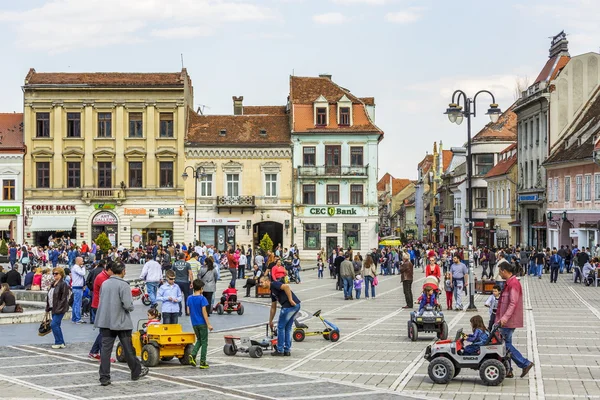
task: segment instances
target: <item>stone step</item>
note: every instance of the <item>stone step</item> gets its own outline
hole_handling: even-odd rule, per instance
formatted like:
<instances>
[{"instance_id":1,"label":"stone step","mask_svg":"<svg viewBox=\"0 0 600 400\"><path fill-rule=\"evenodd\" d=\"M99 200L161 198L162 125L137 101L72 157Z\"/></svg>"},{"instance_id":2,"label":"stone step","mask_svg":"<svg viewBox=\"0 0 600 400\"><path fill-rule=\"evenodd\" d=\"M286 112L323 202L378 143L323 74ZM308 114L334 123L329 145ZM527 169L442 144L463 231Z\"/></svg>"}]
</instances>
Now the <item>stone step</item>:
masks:
<instances>
[{"instance_id":1,"label":"stone step","mask_svg":"<svg viewBox=\"0 0 600 400\"><path fill-rule=\"evenodd\" d=\"M24 301L46 302L47 295L47 291L42 291L20 290L12 290L12 292L15 296L17 302Z\"/></svg>"},{"instance_id":2,"label":"stone step","mask_svg":"<svg viewBox=\"0 0 600 400\"><path fill-rule=\"evenodd\" d=\"M45 313L45 309L41 308L28 308L24 306L24 313L0 313L0 325L13 324L36 323L40 323L43 321ZM64 315L63 321L69 321L71 318L71 310Z\"/></svg>"}]
</instances>

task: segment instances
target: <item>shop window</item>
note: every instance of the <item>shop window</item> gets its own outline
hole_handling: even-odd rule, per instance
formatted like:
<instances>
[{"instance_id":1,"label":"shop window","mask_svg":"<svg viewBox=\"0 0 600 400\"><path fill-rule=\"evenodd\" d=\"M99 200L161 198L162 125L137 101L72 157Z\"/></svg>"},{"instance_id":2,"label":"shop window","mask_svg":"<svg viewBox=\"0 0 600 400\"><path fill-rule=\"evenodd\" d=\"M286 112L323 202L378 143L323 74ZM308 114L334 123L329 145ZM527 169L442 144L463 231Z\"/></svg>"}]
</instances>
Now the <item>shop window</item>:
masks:
<instances>
[{"instance_id":1,"label":"shop window","mask_svg":"<svg viewBox=\"0 0 600 400\"><path fill-rule=\"evenodd\" d=\"M315 187L316 186L312 184L310 185L303 185L303 204L308 205L312 205L316 204Z\"/></svg>"},{"instance_id":2,"label":"shop window","mask_svg":"<svg viewBox=\"0 0 600 400\"><path fill-rule=\"evenodd\" d=\"M98 188L112 188L112 162L98 162Z\"/></svg>"},{"instance_id":3,"label":"shop window","mask_svg":"<svg viewBox=\"0 0 600 400\"><path fill-rule=\"evenodd\" d=\"M37 182L36 188L50 188L50 162L36 162L36 178Z\"/></svg>"},{"instance_id":4,"label":"shop window","mask_svg":"<svg viewBox=\"0 0 600 400\"><path fill-rule=\"evenodd\" d=\"M172 138L173 136L173 113L160 113L160 137L163 138Z\"/></svg>"},{"instance_id":5,"label":"shop window","mask_svg":"<svg viewBox=\"0 0 600 400\"><path fill-rule=\"evenodd\" d=\"M112 138L112 113L98 113L98 138Z\"/></svg>"},{"instance_id":6,"label":"shop window","mask_svg":"<svg viewBox=\"0 0 600 400\"><path fill-rule=\"evenodd\" d=\"M350 204L355 205L362 205L363 203L363 185L351 185L351 189Z\"/></svg>"},{"instance_id":7,"label":"shop window","mask_svg":"<svg viewBox=\"0 0 600 400\"><path fill-rule=\"evenodd\" d=\"M77 138L81 137L81 113L67 113L67 137L72 138Z\"/></svg>"},{"instance_id":8,"label":"shop window","mask_svg":"<svg viewBox=\"0 0 600 400\"><path fill-rule=\"evenodd\" d=\"M205 243L207 245L215 245L215 228L214 226L210 226L208 227L199 227L200 237L199 235L199 240L201 243Z\"/></svg>"},{"instance_id":9,"label":"shop window","mask_svg":"<svg viewBox=\"0 0 600 400\"><path fill-rule=\"evenodd\" d=\"M239 184L239 174L226 174L227 190L227 196L233 197L238 196L240 195Z\"/></svg>"},{"instance_id":10,"label":"shop window","mask_svg":"<svg viewBox=\"0 0 600 400\"><path fill-rule=\"evenodd\" d=\"M143 124L142 113L129 113L129 138L143 138Z\"/></svg>"},{"instance_id":11,"label":"shop window","mask_svg":"<svg viewBox=\"0 0 600 400\"><path fill-rule=\"evenodd\" d=\"M169 161L167 162L159 162L159 168L160 180L159 184L161 188L170 188L174 187L173 162Z\"/></svg>"},{"instance_id":12,"label":"shop window","mask_svg":"<svg viewBox=\"0 0 600 400\"><path fill-rule=\"evenodd\" d=\"M212 196L213 175L211 174L206 174L201 178L200 189L201 193L199 194L204 197L208 197Z\"/></svg>"},{"instance_id":13,"label":"shop window","mask_svg":"<svg viewBox=\"0 0 600 400\"><path fill-rule=\"evenodd\" d=\"M339 204L339 185L327 185L327 204L330 205L335 205Z\"/></svg>"},{"instance_id":14,"label":"shop window","mask_svg":"<svg viewBox=\"0 0 600 400\"><path fill-rule=\"evenodd\" d=\"M321 224L304 224L304 249L311 249L316 250L320 249L321 245L320 234L321 228Z\"/></svg>"},{"instance_id":15,"label":"shop window","mask_svg":"<svg viewBox=\"0 0 600 400\"><path fill-rule=\"evenodd\" d=\"M306 166L315 166L316 164L316 147L303 147L303 165Z\"/></svg>"},{"instance_id":16,"label":"shop window","mask_svg":"<svg viewBox=\"0 0 600 400\"><path fill-rule=\"evenodd\" d=\"M15 200L15 180L4 180L3 183L3 200Z\"/></svg>"},{"instance_id":17,"label":"shop window","mask_svg":"<svg viewBox=\"0 0 600 400\"><path fill-rule=\"evenodd\" d=\"M327 223L326 226L326 233L337 233L338 231L338 224L336 223Z\"/></svg>"},{"instance_id":18,"label":"shop window","mask_svg":"<svg viewBox=\"0 0 600 400\"><path fill-rule=\"evenodd\" d=\"M359 248L360 238L360 224L343 224L344 242L344 248Z\"/></svg>"},{"instance_id":19,"label":"shop window","mask_svg":"<svg viewBox=\"0 0 600 400\"><path fill-rule=\"evenodd\" d=\"M67 162L67 188L81 188L81 162Z\"/></svg>"},{"instance_id":20,"label":"shop window","mask_svg":"<svg viewBox=\"0 0 600 400\"><path fill-rule=\"evenodd\" d=\"M36 137L41 138L45 137L48 138L50 137L50 114L47 112L40 112L36 114Z\"/></svg>"},{"instance_id":21,"label":"shop window","mask_svg":"<svg viewBox=\"0 0 600 400\"><path fill-rule=\"evenodd\" d=\"M352 147L350 148L351 154L351 166L363 166L364 164L363 151L363 147Z\"/></svg>"},{"instance_id":22,"label":"shop window","mask_svg":"<svg viewBox=\"0 0 600 400\"><path fill-rule=\"evenodd\" d=\"M266 186L265 191L265 196L268 197L276 197L277 195L277 174L265 174L265 182Z\"/></svg>"},{"instance_id":23,"label":"shop window","mask_svg":"<svg viewBox=\"0 0 600 400\"><path fill-rule=\"evenodd\" d=\"M129 162L129 188L142 188L143 182L143 162Z\"/></svg>"}]
</instances>

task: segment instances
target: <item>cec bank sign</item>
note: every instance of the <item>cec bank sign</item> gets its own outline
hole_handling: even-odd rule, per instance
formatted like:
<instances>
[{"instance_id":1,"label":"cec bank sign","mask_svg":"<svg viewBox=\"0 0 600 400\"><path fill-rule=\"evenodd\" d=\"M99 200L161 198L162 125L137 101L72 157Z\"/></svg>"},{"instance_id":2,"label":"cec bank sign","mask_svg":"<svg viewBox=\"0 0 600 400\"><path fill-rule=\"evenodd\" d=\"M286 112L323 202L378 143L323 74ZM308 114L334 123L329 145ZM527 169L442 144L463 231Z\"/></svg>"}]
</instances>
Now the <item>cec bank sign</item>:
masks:
<instances>
[{"instance_id":1,"label":"cec bank sign","mask_svg":"<svg viewBox=\"0 0 600 400\"><path fill-rule=\"evenodd\" d=\"M304 212L304 216L327 216L331 217L338 216L365 216L367 213L367 209L359 207L307 207Z\"/></svg>"}]
</instances>

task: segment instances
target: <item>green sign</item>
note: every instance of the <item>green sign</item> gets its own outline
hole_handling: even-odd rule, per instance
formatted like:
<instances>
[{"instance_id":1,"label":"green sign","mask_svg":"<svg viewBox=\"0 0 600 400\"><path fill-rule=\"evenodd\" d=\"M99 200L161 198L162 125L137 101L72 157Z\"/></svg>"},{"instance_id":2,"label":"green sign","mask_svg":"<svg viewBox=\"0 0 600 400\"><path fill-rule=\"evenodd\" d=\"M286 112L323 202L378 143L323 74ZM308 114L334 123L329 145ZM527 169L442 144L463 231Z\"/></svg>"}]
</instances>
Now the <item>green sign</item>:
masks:
<instances>
[{"instance_id":1,"label":"green sign","mask_svg":"<svg viewBox=\"0 0 600 400\"><path fill-rule=\"evenodd\" d=\"M98 210L102 210L115 209L115 204L99 203L98 204L94 204L94 209Z\"/></svg>"},{"instance_id":2,"label":"green sign","mask_svg":"<svg viewBox=\"0 0 600 400\"><path fill-rule=\"evenodd\" d=\"M19 215L21 214L21 210L20 206L0 206L0 215Z\"/></svg>"}]
</instances>

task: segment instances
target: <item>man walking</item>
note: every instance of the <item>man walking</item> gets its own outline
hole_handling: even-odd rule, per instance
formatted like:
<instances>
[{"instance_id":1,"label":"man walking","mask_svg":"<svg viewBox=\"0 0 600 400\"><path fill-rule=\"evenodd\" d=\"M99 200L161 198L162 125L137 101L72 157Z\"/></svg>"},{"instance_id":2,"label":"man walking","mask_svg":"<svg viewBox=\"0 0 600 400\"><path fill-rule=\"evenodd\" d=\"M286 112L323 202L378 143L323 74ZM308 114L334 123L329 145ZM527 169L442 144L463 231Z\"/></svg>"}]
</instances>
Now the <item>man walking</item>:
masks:
<instances>
[{"instance_id":1,"label":"man walking","mask_svg":"<svg viewBox=\"0 0 600 400\"><path fill-rule=\"evenodd\" d=\"M135 354L132 344L131 336L133 325L130 314L134 309L130 285L123 279L125 275L125 263L115 263L112 267L113 275L101 285L100 302L96 317L95 326L100 329L102 340L101 362L99 372L101 386L107 386L111 384L111 378L110 374L111 362L110 358L113 348L115 339L118 337L123 349L124 354L131 373L131 380L136 381L148 374L148 368L141 365Z\"/></svg>"},{"instance_id":2,"label":"man walking","mask_svg":"<svg viewBox=\"0 0 600 400\"><path fill-rule=\"evenodd\" d=\"M403 257L403 262L400 267L401 283L402 281L404 295L405 295L406 306L402 307L405 309L413 309L413 300L412 287L414 271L414 267L410 261L410 256L408 253L404 253L402 259Z\"/></svg>"},{"instance_id":3,"label":"man walking","mask_svg":"<svg viewBox=\"0 0 600 400\"><path fill-rule=\"evenodd\" d=\"M516 363L519 368L522 368L521 378L525 377L534 365L532 362L523 357L521 353L512 345L512 338L515 328L523 328L523 309L522 288L520 283L514 274L513 268L511 264L507 262L502 262L499 266L499 273L506 282L498 303L496 315L496 321L498 321L501 328L501 333L505 340L507 350L510 352L512 361ZM507 372L506 378L513 378L512 366L511 370Z\"/></svg>"},{"instance_id":4,"label":"man walking","mask_svg":"<svg viewBox=\"0 0 600 400\"><path fill-rule=\"evenodd\" d=\"M461 311L463 310L462 297L463 288L467 287L468 283L468 269L456 253L453 258L453 263L450 268L452 283L453 287L456 310Z\"/></svg>"},{"instance_id":5,"label":"man walking","mask_svg":"<svg viewBox=\"0 0 600 400\"><path fill-rule=\"evenodd\" d=\"M343 284L343 288L345 300L352 300L353 298L352 294L353 290L353 282L355 278L355 274L354 267L350 259L349 260L350 254L348 251L345 255L345 260L341 263L340 268L340 274Z\"/></svg>"},{"instance_id":6,"label":"man walking","mask_svg":"<svg viewBox=\"0 0 600 400\"><path fill-rule=\"evenodd\" d=\"M96 277L93 281L93 294L91 307L92 311L92 315L96 315L100 302L101 285L113 275L112 269L113 262L106 263L104 260L100 260L99 266L105 267ZM88 357L100 361L101 358L102 334L103 333L99 332L91 349ZM111 363L115 360L111 358Z\"/></svg>"},{"instance_id":7,"label":"man walking","mask_svg":"<svg viewBox=\"0 0 600 400\"><path fill-rule=\"evenodd\" d=\"M83 257L76 257L75 262L72 268L71 273L71 287L73 295L72 316L72 323L81 324L86 322L81 319L81 311L82 305L83 291L85 283L85 275L86 271L83 265Z\"/></svg>"},{"instance_id":8,"label":"man walking","mask_svg":"<svg viewBox=\"0 0 600 400\"><path fill-rule=\"evenodd\" d=\"M147 290L151 304L151 307L157 307L156 297L159 284L162 279L162 266L153 258L152 258L144 264L140 277L140 279L145 280Z\"/></svg>"},{"instance_id":9,"label":"man walking","mask_svg":"<svg viewBox=\"0 0 600 400\"><path fill-rule=\"evenodd\" d=\"M186 306L190 291L192 287L193 275L192 269L190 263L186 262L184 253L180 253L177 261L173 264L173 269L175 273L175 282L179 287L184 296L184 301L183 306L185 309L185 315L189 317L189 313ZM179 302L179 316L182 316L182 302Z\"/></svg>"}]
</instances>

